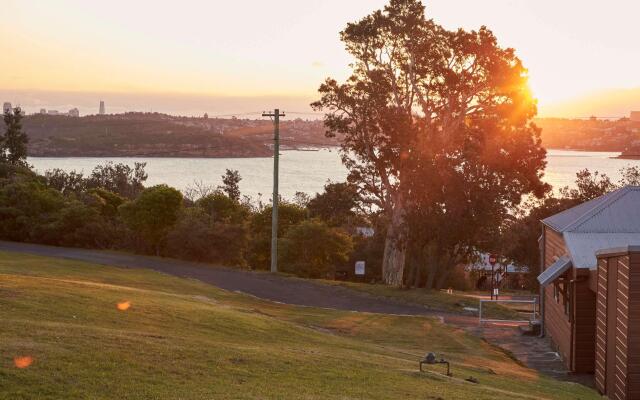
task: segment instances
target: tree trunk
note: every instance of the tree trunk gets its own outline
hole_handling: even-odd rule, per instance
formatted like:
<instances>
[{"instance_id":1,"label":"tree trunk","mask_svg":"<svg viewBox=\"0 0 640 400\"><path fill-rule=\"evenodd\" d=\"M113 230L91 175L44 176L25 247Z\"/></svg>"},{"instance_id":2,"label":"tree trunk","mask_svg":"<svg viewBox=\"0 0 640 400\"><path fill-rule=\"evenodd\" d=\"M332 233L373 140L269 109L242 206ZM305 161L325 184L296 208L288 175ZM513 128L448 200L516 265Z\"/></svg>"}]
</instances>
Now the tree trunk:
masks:
<instances>
[{"instance_id":1,"label":"tree trunk","mask_svg":"<svg viewBox=\"0 0 640 400\"><path fill-rule=\"evenodd\" d=\"M433 262L434 263L430 263L429 268L427 275L427 281L425 287L427 289L433 289L436 278L435 280L438 271L438 267L437 263Z\"/></svg>"},{"instance_id":2,"label":"tree trunk","mask_svg":"<svg viewBox=\"0 0 640 400\"><path fill-rule=\"evenodd\" d=\"M413 286L417 288L420 287L421 281L421 274L422 266L419 262L417 263L416 264L415 271L413 279Z\"/></svg>"},{"instance_id":3,"label":"tree trunk","mask_svg":"<svg viewBox=\"0 0 640 400\"><path fill-rule=\"evenodd\" d=\"M450 272L453 267L453 266L448 265L440 271L440 275L437 280L436 285L436 289L442 289L445 284Z\"/></svg>"},{"instance_id":4,"label":"tree trunk","mask_svg":"<svg viewBox=\"0 0 640 400\"><path fill-rule=\"evenodd\" d=\"M401 288L403 284L403 277L406 255L406 251L405 228L403 223L404 215L404 209L402 204L396 203L392 213L392 217L388 227L386 236L382 266L382 277L385 284Z\"/></svg>"},{"instance_id":5,"label":"tree trunk","mask_svg":"<svg viewBox=\"0 0 640 400\"><path fill-rule=\"evenodd\" d=\"M425 259L427 267L427 278L425 288L430 290L434 288L437 274L439 269L439 261L437 257L437 244L431 242L426 246L425 251Z\"/></svg>"}]
</instances>

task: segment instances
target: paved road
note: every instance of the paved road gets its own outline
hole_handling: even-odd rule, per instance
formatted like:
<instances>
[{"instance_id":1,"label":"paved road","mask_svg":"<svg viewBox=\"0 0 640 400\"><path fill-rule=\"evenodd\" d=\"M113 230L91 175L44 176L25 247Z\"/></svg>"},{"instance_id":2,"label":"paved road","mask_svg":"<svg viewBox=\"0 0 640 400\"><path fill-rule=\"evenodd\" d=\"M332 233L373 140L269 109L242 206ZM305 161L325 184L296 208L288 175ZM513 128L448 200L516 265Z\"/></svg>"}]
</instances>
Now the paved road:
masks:
<instances>
[{"instance_id":1,"label":"paved road","mask_svg":"<svg viewBox=\"0 0 640 400\"><path fill-rule=\"evenodd\" d=\"M272 274L227 268L169 259L95 250L68 248L22 243L0 241L0 251L7 251L84 261L99 264L131 268L141 268L153 270L180 277L194 278L227 290L245 293L264 299L289 304L355 311L394 314L438 316L447 316L458 320L458 316L437 313L422 306L407 304L390 299L377 297L343 287L329 285ZM473 317L469 322L477 320Z\"/></svg>"}]
</instances>

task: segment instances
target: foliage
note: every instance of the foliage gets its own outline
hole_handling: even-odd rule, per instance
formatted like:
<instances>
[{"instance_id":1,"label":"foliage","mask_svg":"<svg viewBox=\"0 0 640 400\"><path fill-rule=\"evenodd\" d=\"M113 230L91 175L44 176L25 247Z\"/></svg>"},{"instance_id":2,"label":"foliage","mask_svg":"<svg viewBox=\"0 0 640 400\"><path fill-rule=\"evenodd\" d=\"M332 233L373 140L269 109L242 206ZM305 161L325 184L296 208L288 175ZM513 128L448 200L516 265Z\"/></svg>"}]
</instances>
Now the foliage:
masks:
<instances>
[{"instance_id":1,"label":"foliage","mask_svg":"<svg viewBox=\"0 0 640 400\"><path fill-rule=\"evenodd\" d=\"M251 239L250 248L248 259L249 265L253 268L262 269L266 269L270 266L271 242L272 212L272 206L267 206L253 215L250 222ZM286 202L281 200L278 209L278 238L283 237L291 227L306 219L307 214L306 209L294 204Z\"/></svg>"},{"instance_id":2,"label":"foliage","mask_svg":"<svg viewBox=\"0 0 640 400\"><path fill-rule=\"evenodd\" d=\"M315 220L306 220L290 228L280 242L279 251L279 261L282 271L292 273L300 276L312 278L325 278L331 275L336 266L346 263L353 248L352 239L343 231L335 228L331 228L321 221Z\"/></svg>"},{"instance_id":3,"label":"foliage","mask_svg":"<svg viewBox=\"0 0 640 400\"><path fill-rule=\"evenodd\" d=\"M142 163L136 162L133 168L123 163L118 163L108 162L104 164L96 166L87 178L80 172L73 171L67 172L60 169L55 169L46 171L44 177L48 186L57 190L66 195L73 194L77 195L88 190L95 189L101 189L129 199L134 199L144 188L144 183L148 177L145 171L146 163Z\"/></svg>"},{"instance_id":4,"label":"foliage","mask_svg":"<svg viewBox=\"0 0 640 400\"><path fill-rule=\"evenodd\" d=\"M91 174L87 179L87 188L101 188L129 199L133 199L145 189L143 185L148 176L145 171L146 163L135 162L133 168L125 164L119 163L108 162L103 165L99 165L94 168Z\"/></svg>"},{"instance_id":5,"label":"foliage","mask_svg":"<svg viewBox=\"0 0 640 400\"><path fill-rule=\"evenodd\" d=\"M179 191L166 185L158 185L145 189L135 200L122 204L118 209L123 220L135 233L139 235L152 245L157 255L160 255L161 246L165 239L167 234L177 221L182 204L182 196Z\"/></svg>"},{"instance_id":6,"label":"foliage","mask_svg":"<svg viewBox=\"0 0 640 400\"><path fill-rule=\"evenodd\" d=\"M183 259L202 262L213 262L231 266L241 266L245 265L246 254L249 236L246 224L223 222L217 220L200 207L196 207L183 210L178 222L168 234L167 239L167 248L168 254Z\"/></svg>"},{"instance_id":7,"label":"foliage","mask_svg":"<svg viewBox=\"0 0 640 400\"><path fill-rule=\"evenodd\" d=\"M420 249L429 246L432 250L428 256L433 262L429 272L443 277L458 258L464 257L466 244L484 235L478 228L487 226L490 219L499 226L509 207L519 203L522 196L531 193L542 195L547 188L540 181L544 165L545 150L541 146L539 131L531 121L536 112L536 105L528 90L526 70L512 49L500 48L493 33L484 26L477 31L449 31L425 18L423 4L417 0L391 0L384 10L375 12L354 23L349 23L340 36L354 60L350 77L343 84L329 78L319 89L321 99L312 105L317 110L326 110L325 122L329 135L343 134L342 159L349 172L348 181L356 186L365 204L373 204L385 214L387 230L383 263L383 278L389 285L403 285L408 246ZM437 241L432 233L409 228L408 220L422 226L436 226L443 223L454 233Z\"/></svg>"},{"instance_id":8,"label":"foliage","mask_svg":"<svg viewBox=\"0 0 640 400\"><path fill-rule=\"evenodd\" d=\"M205 214L215 222L220 222L236 224L242 224L246 222L249 217L250 211L247 206L241 203L236 199L230 197L219 191L205 196L196 201L195 205L204 211Z\"/></svg>"},{"instance_id":9,"label":"foliage","mask_svg":"<svg viewBox=\"0 0 640 400\"><path fill-rule=\"evenodd\" d=\"M0 218L3 222L0 226L0 238L18 241L29 241L57 245L83 247L109 247L114 241L113 227L100 215L100 210L89 197L83 197L79 200L74 198L68 198L55 189L47 187L34 173L15 172L12 176L0 183Z\"/></svg>"},{"instance_id":10,"label":"foliage","mask_svg":"<svg viewBox=\"0 0 640 400\"><path fill-rule=\"evenodd\" d=\"M11 110L7 110L4 114L3 119L6 126L6 131L3 136L0 136L0 162L5 162L14 165L26 165L27 149L28 137L22 127L22 123L23 113L19 106Z\"/></svg>"},{"instance_id":11,"label":"foliage","mask_svg":"<svg viewBox=\"0 0 640 400\"><path fill-rule=\"evenodd\" d=\"M223 186L221 186L222 191L226 193L229 198L235 201L239 201L241 193L240 194L239 183L242 179L239 173L239 171L235 170L226 169L226 173L222 177Z\"/></svg>"},{"instance_id":12,"label":"foliage","mask_svg":"<svg viewBox=\"0 0 640 400\"><path fill-rule=\"evenodd\" d=\"M87 186L87 182L83 174L75 171L67 172L61 169L57 168L55 169L45 171L44 177L48 186L59 191L65 195L73 193L78 194L86 190Z\"/></svg>"},{"instance_id":13,"label":"foliage","mask_svg":"<svg viewBox=\"0 0 640 400\"><path fill-rule=\"evenodd\" d=\"M315 217L324 221L331 226L344 226L349 224L355 222L356 214L355 210L358 205L360 200L356 186L345 182L340 183L329 183L324 186L324 192L316 194L308 203L308 207L311 217Z\"/></svg>"}]
</instances>

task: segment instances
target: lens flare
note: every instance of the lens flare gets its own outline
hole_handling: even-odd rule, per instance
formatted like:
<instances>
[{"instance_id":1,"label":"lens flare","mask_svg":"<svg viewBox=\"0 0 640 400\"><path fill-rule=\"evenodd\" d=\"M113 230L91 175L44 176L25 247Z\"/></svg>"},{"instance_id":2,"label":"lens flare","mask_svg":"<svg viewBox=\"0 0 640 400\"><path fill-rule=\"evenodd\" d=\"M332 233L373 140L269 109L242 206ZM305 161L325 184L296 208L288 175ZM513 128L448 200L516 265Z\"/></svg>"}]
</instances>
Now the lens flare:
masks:
<instances>
[{"instance_id":1,"label":"lens flare","mask_svg":"<svg viewBox=\"0 0 640 400\"><path fill-rule=\"evenodd\" d=\"M14 364L17 368L22 369L29 367L33 362L33 357L29 356L17 356L15 357L14 358Z\"/></svg>"},{"instance_id":2,"label":"lens flare","mask_svg":"<svg viewBox=\"0 0 640 400\"><path fill-rule=\"evenodd\" d=\"M130 301L125 301L117 303L117 309L121 311L125 311L129 309L131 306L131 305Z\"/></svg>"}]
</instances>

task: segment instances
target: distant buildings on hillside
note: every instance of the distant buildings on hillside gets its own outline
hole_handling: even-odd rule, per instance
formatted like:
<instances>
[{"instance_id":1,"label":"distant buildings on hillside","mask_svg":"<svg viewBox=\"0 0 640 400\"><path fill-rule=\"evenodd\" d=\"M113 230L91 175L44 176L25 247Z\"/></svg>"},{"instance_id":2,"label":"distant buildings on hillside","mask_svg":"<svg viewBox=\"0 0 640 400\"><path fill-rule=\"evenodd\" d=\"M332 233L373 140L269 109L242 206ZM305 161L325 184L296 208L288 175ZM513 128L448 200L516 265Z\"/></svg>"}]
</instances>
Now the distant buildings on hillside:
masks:
<instances>
[{"instance_id":1,"label":"distant buildings on hillside","mask_svg":"<svg viewBox=\"0 0 640 400\"><path fill-rule=\"evenodd\" d=\"M47 110L43 108L41 108L39 112L39 114L46 115L56 115L72 117L79 117L80 115L78 108L74 108L65 113L66 112L61 112L57 110Z\"/></svg>"}]
</instances>

